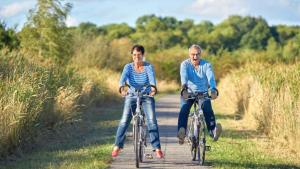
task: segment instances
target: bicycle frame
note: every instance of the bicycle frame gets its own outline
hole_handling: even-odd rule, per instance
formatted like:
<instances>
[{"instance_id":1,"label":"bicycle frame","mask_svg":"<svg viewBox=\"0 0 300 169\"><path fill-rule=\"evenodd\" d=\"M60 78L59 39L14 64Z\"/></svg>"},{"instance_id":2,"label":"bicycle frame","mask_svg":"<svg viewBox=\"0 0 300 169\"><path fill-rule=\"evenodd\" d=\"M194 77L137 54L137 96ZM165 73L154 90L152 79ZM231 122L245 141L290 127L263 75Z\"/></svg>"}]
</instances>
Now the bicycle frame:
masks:
<instances>
[{"instance_id":1,"label":"bicycle frame","mask_svg":"<svg viewBox=\"0 0 300 169\"><path fill-rule=\"evenodd\" d=\"M200 92L194 92L190 89L192 92L188 99L193 99L194 101L193 106L194 110L190 115L189 120L190 118L190 123L188 129L188 141L191 147L191 153L194 161L196 160L196 156L198 156L198 158L199 164L203 165L205 158L205 151L208 150L206 144L206 139L205 130L206 128L204 115L202 107L205 101L210 99L210 98L207 92L202 93Z\"/></svg>"},{"instance_id":2,"label":"bicycle frame","mask_svg":"<svg viewBox=\"0 0 300 169\"><path fill-rule=\"evenodd\" d=\"M142 111L141 99L143 96L139 90L137 93L137 96L136 107L135 114L133 110L132 112L133 120L133 134L134 146L134 150L136 158L136 167L139 168L139 163L142 162L143 162L144 153L144 149L146 145L146 137L145 122L145 118L143 110Z\"/></svg>"},{"instance_id":3,"label":"bicycle frame","mask_svg":"<svg viewBox=\"0 0 300 169\"><path fill-rule=\"evenodd\" d=\"M133 120L133 130L134 146L134 150L136 158L136 167L139 168L139 164L141 161L142 163L145 156L145 148L147 145L146 141L147 135L147 131L145 123L145 113L143 112L142 105L142 100L140 100L144 97L153 97L146 94L143 94L143 88L142 88L135 90L137 98L136 99L136 107L135 114L133 110L132 112ZM142 86L146 88L147 87L151 85L146 85L148 86Z\"/></svg>"}]
</instances>

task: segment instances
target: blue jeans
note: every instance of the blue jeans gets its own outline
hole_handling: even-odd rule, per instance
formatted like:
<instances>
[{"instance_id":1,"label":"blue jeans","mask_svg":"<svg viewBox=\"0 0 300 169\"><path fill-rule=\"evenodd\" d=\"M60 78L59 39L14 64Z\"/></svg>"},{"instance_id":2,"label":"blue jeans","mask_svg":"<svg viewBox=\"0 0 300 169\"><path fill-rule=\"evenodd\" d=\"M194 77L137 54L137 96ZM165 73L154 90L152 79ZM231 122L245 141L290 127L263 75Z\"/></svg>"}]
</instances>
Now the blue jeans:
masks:
<instances>
[{"instance_id":1,"label":"blue jeans","mask_svg":"<svg viewBox=\"0 0 300 169\"><path fill-rule=\"evenodd\" d=\"M185 130L187 127L188 116L191 108L194 102L194 99L192 99L186 100L181 97L181 107L178 119L178 132L182 126ZM207 128L210 133L213 129L214 129L216 124L215 119L214 113L211 105L211 101L210 100L206 100L203 104L203 111Z\"/></svg>"},{"instance_id":2,"label":"blue jeans","mask_svg":"<svg viewBox=\"0 0 300 169\"><path fill-rule=\"evenodd\" d=\"M146 116L148 132L149 132L150 139L153 149L159 149L161 148L159 134L156 116L155 111L155 102L153 97L142 97L141 102L142 100L142 106ZM134 97L126 96L124 105L123 114L118 127L116 135L115 144L117 146L120 148L124 148L124 142L126 137L125 134L128 127L132 118L132 111L135 112L136 108L136 98Z\"/></svg>"}]
</instances>

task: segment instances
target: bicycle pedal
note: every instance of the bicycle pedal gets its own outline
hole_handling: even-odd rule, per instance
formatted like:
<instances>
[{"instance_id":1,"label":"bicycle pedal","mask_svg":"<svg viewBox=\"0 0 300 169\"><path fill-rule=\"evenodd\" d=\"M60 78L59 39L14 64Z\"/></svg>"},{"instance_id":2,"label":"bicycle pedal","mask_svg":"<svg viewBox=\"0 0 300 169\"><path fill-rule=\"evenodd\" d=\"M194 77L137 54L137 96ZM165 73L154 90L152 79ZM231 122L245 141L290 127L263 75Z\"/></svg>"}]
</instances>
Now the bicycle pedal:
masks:
<instances>
[{"instance_id":1,"label":"bicycle pedal","mask_svg":"<svg viewBox=\"0 0 300 169\"><path fill-rule=\"evenodd\" d=\"M211 146L205 146L205 151L210 151L211 150Z\"/></svg>"},{"instance_id":2,"label":"bicycle pedal","mask_svg":"<svg viewBox=\"0 0 300 169\"><path fill-rule=\"evenodd\" d=\"M147 153L146 155L145 153L145 158L148 159L153 159L153 155L151 153Z\"/></svg>"}]
</instances>

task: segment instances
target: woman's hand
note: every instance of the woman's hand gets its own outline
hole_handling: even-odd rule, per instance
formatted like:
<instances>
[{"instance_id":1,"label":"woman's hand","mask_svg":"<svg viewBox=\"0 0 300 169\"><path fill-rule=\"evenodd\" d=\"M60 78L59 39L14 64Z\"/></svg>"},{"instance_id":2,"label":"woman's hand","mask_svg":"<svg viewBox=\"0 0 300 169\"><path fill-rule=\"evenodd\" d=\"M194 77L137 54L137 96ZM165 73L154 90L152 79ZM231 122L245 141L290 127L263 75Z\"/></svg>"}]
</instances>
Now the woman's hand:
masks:
<instances>
[{"instance_id":1,"label":"woman's hand","mask_svg":"<svg viewBox=\"0 0 300 169\"><path fill-rule=\"evenodd\" d=\"M151 87L151 91L149 95L152 96L154 96L156 93L157 92L155 88L153 87Z\"/></svg>"},{"instance_id":2,"label":"woman's hand","mask_svg":"<svg viewBox=\"0 0 300 169\"><path fill-rule=\"evenodd\" d=\"M128 94L126 90L125 92L124 86L121 86L120 89L120 94L124 97Z\"/></svg>"}]
</instances>

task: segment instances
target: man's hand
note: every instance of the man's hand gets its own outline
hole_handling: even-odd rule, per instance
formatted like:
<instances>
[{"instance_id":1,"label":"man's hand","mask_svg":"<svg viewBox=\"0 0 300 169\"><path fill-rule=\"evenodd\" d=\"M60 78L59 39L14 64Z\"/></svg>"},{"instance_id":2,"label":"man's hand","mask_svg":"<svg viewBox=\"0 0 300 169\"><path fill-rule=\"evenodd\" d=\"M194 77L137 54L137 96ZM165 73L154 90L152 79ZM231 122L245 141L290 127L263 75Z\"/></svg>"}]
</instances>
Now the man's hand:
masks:
<instances>
[{"instance_id":1,"label":"man's hand","mask_svg":"<svg viewBox=\"0 0 300 169\"><path fill-rule=\"evenodd\" d=\"M181 94L184 99L187 99L189 95L188 92L188 88L186 84L184 84L183 86L182 84L181 90Z\"/></svg>"},{"instance_id":2,"label":"man's hand","mask_svg":"<svg viewBox=\"0 0 300 169\"><path fill-rule=\"evenodd\" d=\"M155 95L157 91L155 90L157 89L151 86L151 91L149 95L152 96L154 96Z\"/></svg>"},{"instance_id":3,"label":"man's hand","mask_svg":"<svg viewBox=\"0 0 300 169\"><path fill-rule=\"evenodd\" d=\"M187 85L185 84L184 83L181 87L181 92L188 89Z\"/></svg>"},{"instance_id":4,"label":"man's hand","mask_svg":"<svg viewBox=\"0 0 300 169\"><path fill-rule=\"evenodd\" d=\"M218 97L218 93L217 89L211 89L211 99L213 100L217 98Z\"/></svg>"}]
</instances>

